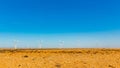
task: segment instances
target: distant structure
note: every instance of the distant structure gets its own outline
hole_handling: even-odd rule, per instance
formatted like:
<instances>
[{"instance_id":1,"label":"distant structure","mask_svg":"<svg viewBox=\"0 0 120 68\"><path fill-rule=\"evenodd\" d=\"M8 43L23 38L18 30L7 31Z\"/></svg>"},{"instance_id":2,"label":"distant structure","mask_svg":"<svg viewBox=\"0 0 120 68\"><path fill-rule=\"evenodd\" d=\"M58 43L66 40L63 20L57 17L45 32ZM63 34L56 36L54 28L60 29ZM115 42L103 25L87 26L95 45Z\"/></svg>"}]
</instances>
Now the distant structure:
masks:
<instances>
[{"instance_id":1,"label":"distant structure","mask_svg":"<svg viewBox=\"0 0 120 68\"><path fill-rule=\"evenodd\" d=\"M77 47L80 47L80 40L77 40Z\"/></svg>"},{"instance_id":2,"label":"distant structure","mask_svg":"<svg viewBox=\"0 0 120 68\"><path fill-rule=\"evenodd\" d=\"M42 44L43 40L39 40L39 45L38 43L39 48L42 48Z\"/></svg>"},{"instance_id":3,"label":"distant structure","mask_svg":"<svg viewBox=\"0 0 120 68\"><path fill-rule=\"evenodd\" d=\"M60 40L59 39L59 44L60 48L63 48L64 44L64 41Z\"/></svg>"},{"instance_id":4,"label":"distant structure","mask_svg":"<svg viewBox=\"0 0 120 68\"><path fill-rule=\"evenodd\" d=\"M98 48L99 46L99 42L100 41L96 40L96 44L95 44Z\"/></svg>"},{"instance_id":5,"label":"distant structure","mask_svg":"<svg viewBox=\"0 0 120 68\"><path fill-rule=\"evenodd\" d=\"M17 49L17 44L19 41L18 40L14 40L14 49Z\"/></svg>"}]
</instances>

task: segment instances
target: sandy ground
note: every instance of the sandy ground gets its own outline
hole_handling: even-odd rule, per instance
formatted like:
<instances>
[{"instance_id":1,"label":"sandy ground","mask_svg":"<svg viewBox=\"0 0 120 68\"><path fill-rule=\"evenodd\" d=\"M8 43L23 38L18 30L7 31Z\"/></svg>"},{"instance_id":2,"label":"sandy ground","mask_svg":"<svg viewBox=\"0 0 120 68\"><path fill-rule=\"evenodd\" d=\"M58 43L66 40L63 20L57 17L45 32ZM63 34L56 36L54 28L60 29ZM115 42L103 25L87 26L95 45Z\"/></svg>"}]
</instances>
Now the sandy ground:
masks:
<instances>
[{"instance_id":1,"label":"sandy ground","mask_svg":"<svg viewBox=\"0 0 120 68\"><path fill-rule=\"evenodd\" d=\"M82 49L14 49L16 50L12 49L0 49L0 68L120 68L120 49L96 49L98 48L94 49L92 48L88 49L84 49L80 48Z\"/></svg>"}]
</instances>

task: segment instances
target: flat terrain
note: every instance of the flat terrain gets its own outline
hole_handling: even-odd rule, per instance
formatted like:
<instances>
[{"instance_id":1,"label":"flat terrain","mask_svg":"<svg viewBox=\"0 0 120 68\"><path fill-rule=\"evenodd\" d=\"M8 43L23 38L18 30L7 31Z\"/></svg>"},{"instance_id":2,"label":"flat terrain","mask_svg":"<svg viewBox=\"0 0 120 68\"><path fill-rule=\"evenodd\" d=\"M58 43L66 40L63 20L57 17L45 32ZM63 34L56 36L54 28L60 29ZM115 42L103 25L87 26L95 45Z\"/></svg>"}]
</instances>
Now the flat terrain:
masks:
<instances>
[{"instance_id":1,"label":"flat terrain","mask_svg":"<svg viewBox=\"0 0 120 68\"><path fill-rule=\"evenodd\" d=\"M85 48L87 49L83 48L79 49L80 48L72 48L74 49L70 48L72 49L0 49L0 68L120 68L120 49L107 49L91 48Z\"/></svg>"}]
</instances>

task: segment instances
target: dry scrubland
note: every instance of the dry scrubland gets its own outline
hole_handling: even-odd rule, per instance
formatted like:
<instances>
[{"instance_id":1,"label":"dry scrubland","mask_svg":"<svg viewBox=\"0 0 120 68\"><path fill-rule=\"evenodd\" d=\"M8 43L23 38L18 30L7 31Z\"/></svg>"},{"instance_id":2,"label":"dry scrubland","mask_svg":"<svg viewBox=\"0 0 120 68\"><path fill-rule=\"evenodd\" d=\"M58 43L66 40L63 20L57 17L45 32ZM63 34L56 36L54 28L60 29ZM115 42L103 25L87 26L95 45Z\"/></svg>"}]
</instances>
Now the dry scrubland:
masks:
<instances>
[{"instance_id":1,"label":"dry scrubland","mask_svg":"<svg viewBox=\"0 0 120 68\"><path fill-rule=\"evenodd\" d=\"M0 49L0 68L120 68L120 49L96 49L98 48L94 49L93 48L87 49L79 49L73 48L75 49Z\"/></svg>"}]
</instances>

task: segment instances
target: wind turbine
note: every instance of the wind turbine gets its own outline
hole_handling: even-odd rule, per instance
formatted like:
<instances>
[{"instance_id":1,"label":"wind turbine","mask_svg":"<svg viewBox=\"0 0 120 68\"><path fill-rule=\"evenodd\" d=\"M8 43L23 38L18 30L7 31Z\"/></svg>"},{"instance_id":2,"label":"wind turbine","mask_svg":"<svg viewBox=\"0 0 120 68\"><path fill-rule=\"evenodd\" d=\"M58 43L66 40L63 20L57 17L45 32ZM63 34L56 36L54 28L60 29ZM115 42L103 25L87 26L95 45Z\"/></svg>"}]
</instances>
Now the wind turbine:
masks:
<instances>
[{"instance_id":1,"label":"wind turbine","mask_svg":"<svg viewBox=\"0 0 120 68\"><path fill-rule=\"evenodd\" d=\"M64 45L64 41L60 40L59 41L59 45L62 49Z\"/></svg>"},{"instance_id":2,"label":"wind turbine","mask_svg":"<svg viewBox=\"0 0 120 68\"><path fill-rule=\"evenodd\" d=\"M17 44L19 41L18 40L14 40L14 49L17 49Z\"/></svg>"},{"instance_id":3,"label":"wind turbine","mask_svg":"<svg viewBox=\"0 0 120 68\"><path fill-rule=\"evenodd\" d=\"M99 47L99 40L96 40L96 47Z\"/></svg>"},{"instance_id":4,"label":"wind turbine","mask_svg":"<svg viewBox=\"0 0 120 68\"><path fill-rule=\"evenodd\" d=\"M43 40L39 40L39 45L38 43L39 48L42 48L42 44Z\"/></svg>"},{"instance_id":5,"label":"wind turbine","mask_svg":"<svg viewBox=\"0 0 120 68\"><path fill-rule=\"evenodd\" d=\"M77 47L80 47L80 40L77 40Z\"/></svg>"}]
</instances>

